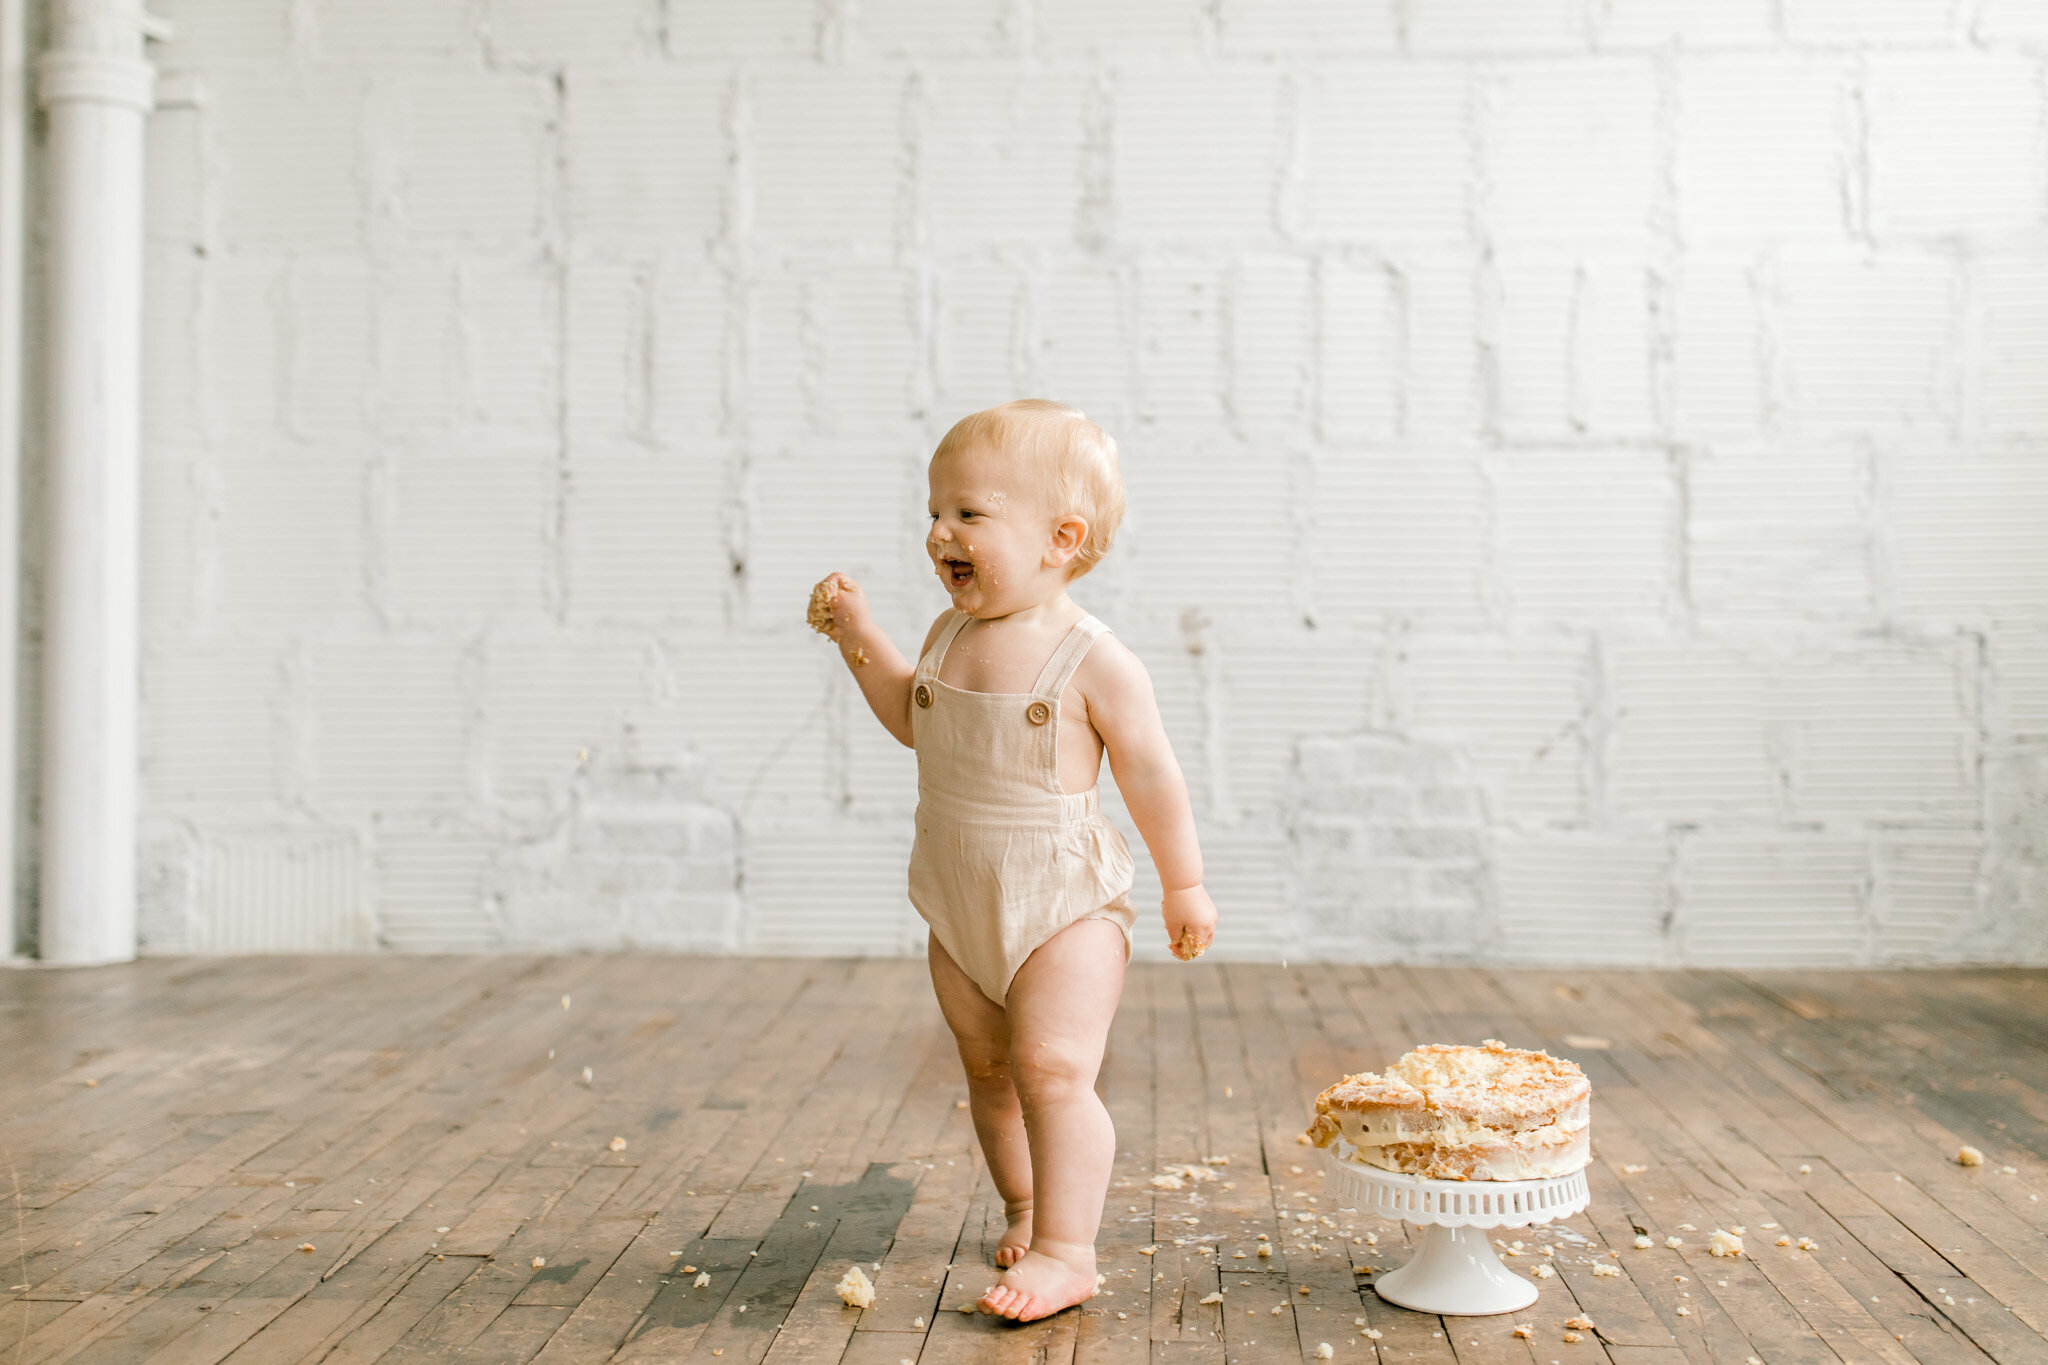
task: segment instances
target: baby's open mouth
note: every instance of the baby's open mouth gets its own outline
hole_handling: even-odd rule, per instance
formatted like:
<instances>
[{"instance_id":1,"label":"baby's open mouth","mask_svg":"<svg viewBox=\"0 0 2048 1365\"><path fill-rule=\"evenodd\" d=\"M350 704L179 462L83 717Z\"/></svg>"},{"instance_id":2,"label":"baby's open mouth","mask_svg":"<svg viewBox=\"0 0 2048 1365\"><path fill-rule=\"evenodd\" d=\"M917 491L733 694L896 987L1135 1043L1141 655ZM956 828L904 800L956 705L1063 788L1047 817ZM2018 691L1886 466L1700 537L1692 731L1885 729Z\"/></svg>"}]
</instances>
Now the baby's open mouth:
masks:
<instances>
[{"instance_id":1,"label":"baby's open mouth","mask_svg":"<svg viewBox=\"0 0 2048 1365\"><path fill-rule=\"evenodd\" d=\"M942 574L952 586L964 586L972 579L974 571L972 562L950 558L942 558L941 563Z\"/></svg>"}]
</instances>

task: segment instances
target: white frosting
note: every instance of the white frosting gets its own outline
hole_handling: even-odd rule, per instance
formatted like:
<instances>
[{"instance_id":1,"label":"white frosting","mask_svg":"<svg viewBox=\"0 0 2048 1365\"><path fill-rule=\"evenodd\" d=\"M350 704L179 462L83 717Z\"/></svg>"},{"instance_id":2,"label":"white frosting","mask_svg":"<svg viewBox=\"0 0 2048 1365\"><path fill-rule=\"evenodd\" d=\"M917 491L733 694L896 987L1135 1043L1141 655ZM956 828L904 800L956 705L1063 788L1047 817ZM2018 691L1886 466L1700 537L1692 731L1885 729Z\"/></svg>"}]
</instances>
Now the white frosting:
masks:
<instances>
[{"instance_id":1,"label":"white frosting","mask_svg":"<svg viewBox=\"0 0 2048 1365\"><path fill-rule=\"evenodd\" d=\"M1340 1110L1335 1113L1346 1138L1361 1148L1400 1143L1423 1142L1447 1146L1511 1144L1530 1150L1567 1143L1589 1126L1590 1106L1583 1099L1550 1123L1518 1131L1482 1124L1457 1115L1433 1110L1418 1112L1383 1110L1364 1115L1355 1110Z\"/></svg>"},{"instance_id":2,"label":"white frosting","mask_svg":"<svg viewBox=\"0 0 2048 1365\"><path fill-rule=\"evenodd\" d=\"M1551 1178L1579 1170L1590 1162L1589 1130L1581 1127L1560 1142L1528 1147L1517 1143L1486 1141L1472 1144L1474 1161L1467 1179L1490 1180L1522 1180ZM1332 1146L1339 1158L1401 1173L1405 1168L1378 1146L1358 1146L1341 1137Z\"/></svg>"}]
</instances>

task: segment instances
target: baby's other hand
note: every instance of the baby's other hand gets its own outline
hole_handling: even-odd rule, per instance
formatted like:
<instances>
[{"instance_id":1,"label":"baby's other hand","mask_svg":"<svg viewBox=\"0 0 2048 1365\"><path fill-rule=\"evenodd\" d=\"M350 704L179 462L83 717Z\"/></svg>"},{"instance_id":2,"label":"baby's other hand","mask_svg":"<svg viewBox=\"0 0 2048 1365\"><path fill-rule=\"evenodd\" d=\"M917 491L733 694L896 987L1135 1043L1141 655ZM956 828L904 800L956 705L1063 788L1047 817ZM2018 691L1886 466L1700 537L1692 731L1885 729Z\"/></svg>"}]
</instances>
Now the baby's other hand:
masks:
<instances>
[{"instance_id":1,"label":"baby's other hand","mask_svg":"<svg viewBox=\"0 0 2048 1365\"><path fill-rule=\"evenodd\" d=\"M1207 949L1213 941L1218 913L1207 891L1199 884L1193 887L1165 892L1162 911L1171 952L1182 961L1191 961Z\"/></svg>"},{"instance_id":2,"label":"baby's other hand","mask_svg":"<svg viewBox=\"0 0 2048 1365\"><path fill-rule=\"evenodd\" d=\"M813 588L807 612L807 623L836 642L849 632L860 632L870 620L864 594L859 584L843 573L835 572L828 575Z\"/></svg>"}]
</instances>

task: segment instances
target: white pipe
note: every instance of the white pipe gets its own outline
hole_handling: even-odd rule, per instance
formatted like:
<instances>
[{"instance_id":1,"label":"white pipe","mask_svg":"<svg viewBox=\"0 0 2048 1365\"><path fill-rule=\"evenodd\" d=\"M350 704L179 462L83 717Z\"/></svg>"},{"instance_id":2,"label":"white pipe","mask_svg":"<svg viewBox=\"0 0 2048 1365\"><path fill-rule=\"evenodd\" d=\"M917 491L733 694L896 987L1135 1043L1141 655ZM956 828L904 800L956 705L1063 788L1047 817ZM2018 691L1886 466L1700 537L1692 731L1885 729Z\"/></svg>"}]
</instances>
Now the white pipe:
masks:
<instances>
[{"instance_id":1,"label":"white pipe","mask_svg":"<svg viewBox=\"0 0 2048 1365\"><path fill-rule=\"evenodd\" d=\"M0 0L0 960L16 954L21 932L15 871L19 744L16 732L19 623L21 393L24 275L24 174L28 109L26 94L27 0Z\"/></svg>"},{"instance_id":2,"label":"white pipe","mask_svg":"<svg viewBox=\"0 0 2048 1365\"><path fill-rule=\"evenodd\" d=\"M136 898L139 360L142 305L144 120L153 103L154 69L141 55L146 20L139 0L54 0L50 45L38 67L40 101L49 112L47 533L40 954L48 962L79 964L130 960L136 954Z\"/></svg>"}]
</instances>

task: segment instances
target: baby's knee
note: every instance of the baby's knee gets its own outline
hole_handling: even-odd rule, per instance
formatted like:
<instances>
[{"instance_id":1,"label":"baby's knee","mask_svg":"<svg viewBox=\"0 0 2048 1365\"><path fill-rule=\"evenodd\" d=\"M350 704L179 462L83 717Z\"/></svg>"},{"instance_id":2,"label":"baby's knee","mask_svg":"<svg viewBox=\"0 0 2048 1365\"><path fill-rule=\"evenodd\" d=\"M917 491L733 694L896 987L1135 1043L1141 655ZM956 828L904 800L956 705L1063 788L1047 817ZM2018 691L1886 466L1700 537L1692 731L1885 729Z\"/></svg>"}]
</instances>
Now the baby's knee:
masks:
<instances>
[{"instance_id":1,"label":"baby's knee","mask_svg":"<svg viewBox=\"0 0 2048 1365\"><path fill-rule=\"evenodd\" d=\"M971 1056L963 1051L962 1061L970 1087L981 1089L1004 1089L1011 1086L1012 1080L1009 1060L1006 1055L994 1053L980 1053Z\"/></svg>"},{"instance_id":2,"label":"baby's knee","mask_svg":"<svg viewBox=\"0 0 2048 1365\"><path fill-rule=\"evenodd\" d=\"M1086 1047L1057 1041L1042 1041L1020 1048L1010 1060L1010 1071L1020 1092L1039 1099L1059 1098L1092 1088L1099 1065L1099 1054Z\"/></svg>"}]
</instances>

